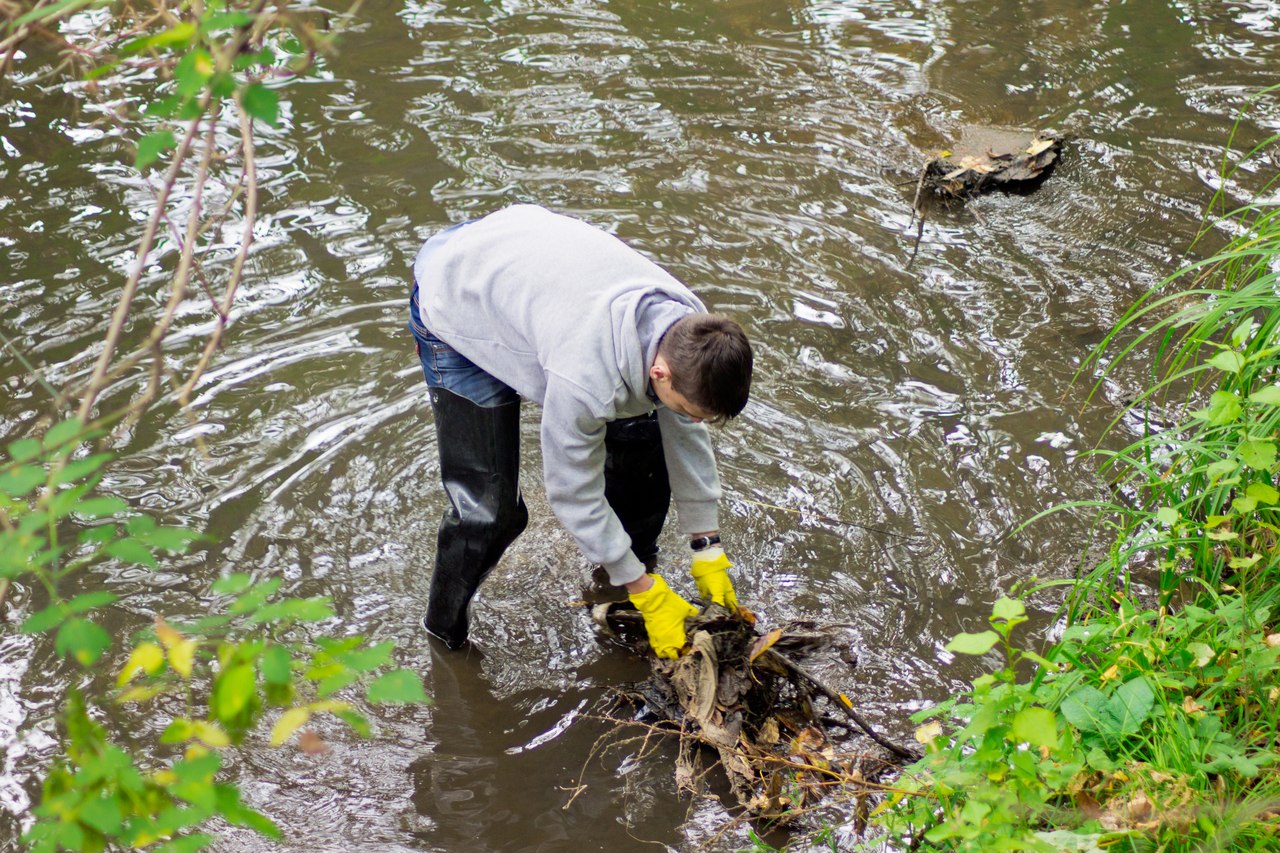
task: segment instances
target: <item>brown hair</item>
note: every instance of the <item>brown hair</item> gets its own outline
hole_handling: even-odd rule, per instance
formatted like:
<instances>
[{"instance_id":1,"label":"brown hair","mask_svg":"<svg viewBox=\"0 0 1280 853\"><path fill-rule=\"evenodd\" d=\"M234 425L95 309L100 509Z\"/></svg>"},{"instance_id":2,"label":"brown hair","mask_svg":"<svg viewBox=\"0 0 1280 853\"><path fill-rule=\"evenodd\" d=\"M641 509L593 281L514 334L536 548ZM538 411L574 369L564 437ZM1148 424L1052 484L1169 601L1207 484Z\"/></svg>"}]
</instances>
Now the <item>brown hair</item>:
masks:
<instances>
[{"instance_id":1,"label":"brown hair","mask_svg":"<svg viewBox=\"0 0 1280 853\"><path fill-rule=\"evenodd\" d=\"M697 406L716 415L713 421L721 421L738 415L746 405L749 394L753 364L753 353L745 333L739 324L721 315L695 313L687 315L673 324L662 338L658 350L670 366L672 388Z\"/></svg>"}]
</instances>

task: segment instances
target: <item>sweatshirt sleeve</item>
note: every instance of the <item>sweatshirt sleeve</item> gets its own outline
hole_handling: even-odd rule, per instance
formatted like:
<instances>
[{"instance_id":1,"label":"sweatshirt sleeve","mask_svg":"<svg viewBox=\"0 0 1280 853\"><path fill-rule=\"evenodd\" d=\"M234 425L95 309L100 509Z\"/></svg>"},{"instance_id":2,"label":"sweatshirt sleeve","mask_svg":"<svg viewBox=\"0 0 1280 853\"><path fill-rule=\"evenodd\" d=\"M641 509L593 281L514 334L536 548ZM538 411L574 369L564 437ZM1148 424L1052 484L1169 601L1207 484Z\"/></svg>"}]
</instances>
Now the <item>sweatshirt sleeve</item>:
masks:
<instances>
[{"instance_id":1,"label":"sweatshirt sleeve","mask_svg":"<svg viewBox=\"0 0 1280 853\"><path fill-rule=\"evenodd\" d=\"M658 418L672 493L676 503L679 525L682 532L688 534L719 529L718 514L718 501L721 493L720 484L707 426L664 406L658 406Z\"/></svg>"},{"instance_id":2,"label":"sweatshirt sleeve","mask_svg":"<svg viewBox=\"0 0 1280 853\"><path fill-rule=\"evenodd\" d=\"M567 383L553 379L548 385L541 422L541 440L546 493L553 512L573 537L586 557L604 566L614 586L639 579L646 572L643 565L630 549L630 538L604 496L605 423L583 399L582 393Z\"/></svg>"}]
</instances>

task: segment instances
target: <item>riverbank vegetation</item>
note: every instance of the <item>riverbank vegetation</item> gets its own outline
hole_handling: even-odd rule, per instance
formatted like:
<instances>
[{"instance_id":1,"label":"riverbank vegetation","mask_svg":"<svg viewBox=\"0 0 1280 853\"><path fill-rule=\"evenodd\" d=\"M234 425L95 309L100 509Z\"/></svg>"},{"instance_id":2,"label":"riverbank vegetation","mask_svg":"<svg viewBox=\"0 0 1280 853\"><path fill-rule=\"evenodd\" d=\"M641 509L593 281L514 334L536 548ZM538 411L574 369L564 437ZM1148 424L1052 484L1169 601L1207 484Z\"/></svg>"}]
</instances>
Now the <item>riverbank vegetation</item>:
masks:
<instances>
[{"instance_id":1,"label":"riverbank vegetation","mask_svg":"<svg viewBox=\"0 0 1280 853\"><path fill-rule=\"evenodd\" d=\"M1223 172L1202 239L1224 231L1234 236L1224 248L1181 269L1130 309L1080 371L1103 385L1120 363L1151 356L1150 383L1112 425L1140 423L1140 436L1122 449L1089 453L1112 483L1112 500L1057 507L1095 512L1093 561L1069 587L1060 636L1039 654L1016 629L1027 619L1020 599L1060 584L1026 585L995 604L987 629L959 635L947 646L953 653L1002 659L1000 668L975 680L970 690L914 717L928 755L905 771L895 792L871 820L903 847L963 851L1020 850L1280 850L1280 751L1276 740L1280 700L1280 501L1277 428L1280 423L1280 220L1275 178L1254 189L1253 201L1230 208L1228 190L1273 155L1280 135L1256 145Z\"/></svg>"}]
</instances>

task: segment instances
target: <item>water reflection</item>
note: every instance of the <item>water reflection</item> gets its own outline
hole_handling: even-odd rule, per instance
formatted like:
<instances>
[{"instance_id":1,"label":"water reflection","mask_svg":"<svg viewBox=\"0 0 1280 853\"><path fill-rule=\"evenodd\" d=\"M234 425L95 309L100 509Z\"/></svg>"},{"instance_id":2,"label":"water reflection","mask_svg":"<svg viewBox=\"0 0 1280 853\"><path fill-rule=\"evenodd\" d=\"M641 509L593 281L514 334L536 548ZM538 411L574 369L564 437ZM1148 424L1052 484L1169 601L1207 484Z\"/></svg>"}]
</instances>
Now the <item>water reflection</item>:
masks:
<instances>
[{"instance_id":1,"label":"water reflection","mask_svg":"<svg viewBox=\"0 0 1280 853\"><path fill-rule=\"evenodd\" d=\"M370 708L380 735L366 744L336 729L329 763L251 747L234 770L253 801L287 828L283 849L465 849L477 837L492 849L564 849L599 837L623 849L695 849L727 815L716 803L676 801L669 763L620 755L587 766L588 789L563 808L602 729L589 717L608 687L644 674L599 643L576 600L590 572L541 499L536 410L526 406L523 481L535 520L480 593L478 639L486 655L437 660L420 629L440 505L430 415L402 313L412 256L428 232L514 201L537 201L607 227L672 270L759 340L759 376L745 417L715 435L725 491L724 525L742 597L772 623L800 616L847 623L860 667L823 673L859 700L874 723L909 738L905 714L977 674L976 661L948 661L940 645L984 617L992 600L1018 578L1070 576L1082 536L1078 518L1055 515L1013 541L1005 533L1052 502L1095 497L1101 487L1076 455L1092 446L1141 371L1119 371L1090 406L1074 371L1111 322L1176 263L1200 218L1235 110L1273 77L1280 48L1267 2L1073 3L853 0L407 2L371 7L318 79L282 90L284 127L260 135L262 214L230 337L197 393L192 419L169 402L116 445L123 458L107 484L139 505L212 531L218 544L154 574L107 565L89 584L140 595L135 608L179 615L208 608L208 584L226 570L282 577L290 593L333 596L344 630L399 642L402 663L429 675L439 706L409 713ZM27 74L0 108L0 327L60 385L90 367L149 197L144 180L121 159L118 136L80 129L77 91L41 88ZM1045 187L1027 197L992 196L932 215L911 270L910 198L917 164L971 122L1057 127L1073 138L1066 158ZM20 690L0 696L2 847L16 851L16 821L48 756L62 681L51 649L16 640L0 647L0 664ZM40 387L8 356L0 360L0 441L29 431L49 409ZM191 295L164 356L178 372L192 365L213 317L202 294ZM1242 127L1242 148L1280 126L1280 103L1272 97ZM681 542L667 538L668 575L684 583ZM108 402L128 399L141 377L127 374L111 389ZM220 849L261 851L261 840L231 833ZM1238 199L1267 169L1239 174L1226 189ZM153 292L166 280L158 265L146 282Z\"/></svg>"}]
</instances>

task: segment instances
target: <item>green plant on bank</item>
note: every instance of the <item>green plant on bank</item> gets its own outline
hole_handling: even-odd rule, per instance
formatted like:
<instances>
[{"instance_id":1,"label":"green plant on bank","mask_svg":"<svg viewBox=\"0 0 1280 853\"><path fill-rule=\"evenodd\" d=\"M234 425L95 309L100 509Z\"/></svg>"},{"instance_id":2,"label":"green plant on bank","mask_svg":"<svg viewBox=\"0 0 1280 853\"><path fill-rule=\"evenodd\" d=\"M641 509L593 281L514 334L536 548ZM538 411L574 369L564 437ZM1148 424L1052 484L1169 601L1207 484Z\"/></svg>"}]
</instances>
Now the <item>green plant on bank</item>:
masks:
<instances>
[{"instance_id":1,"label":"green plant on bank","mask_svg":"<svg viewBox=\"0 0 1280 853\"><path fill-rule=\"evenodd\" d=\"M1005 642L1006 667L976 680L972 690L918 716L919 721L944 714L956 721L947 729L937 719L920 730L930 752L900 780L905 793L883 805L873 821L896 836L943 850L1280 850L1280 634L1273 618L1280 589L1280 500L1277 432L1280 418L1280 206L1254 202L1227 211L1221 191L1212 204L1235 237L1224 249L1181 270L1131 309L1084 366L1096 368L1123 335L1132 339L1100 373L1099 383L1123 360L1155 344L1151 385L1123 414L1142 418L1143 436L1119 451L1094 451L1115 484L1116 500L1055 506L1092 508L1111 539L1104 558L1072 585L1062 639L1032 661L1038 668L1024 684L1014 678L1016 660L1005 633L962 634L947 648L960 653L980 653ZM1278 134L1251 148L1244 161L1280 141ZM1228 188L1240 164L1223 170L1222 185ZM1280 178L1272 178L1258 194L1274 193Z\"/></svg>"},{"instance_id":2,"label":"green plant on bank","mask_svg":"<svg viewBox=\"0 0 1280 853\"><path fill-rule=\"evenodd\" d=\"M72 687L63 714L65 752L47 773L35 822L22 839L32 851L102 850L113 844L176 851L201 849L213 838L194 830L215 816L278 838L280 832L268 818L242 803L237 786L217 779L223 752L251 739L270 720L269 744L280 747L315 718L330 715L367 737L372 729L352 697L359 687L367 703L426 702L420 678L409 670L391 669L393 642L369 643L361 636L315 637L301 627L335 616L328 599L279 597L281 581L234 573L215 582L211 591L224 605L223 612L180 625L159 618L135 638L113 685L92 678L89 695ZM24 438L8 445L8 461L0 465L0 590L32 583L44 602L21 623L21 632L50 636L57 652L91 673L113 649L113 639L97 620L103 610L117 603L117 595L102 588L65 597L69 582L106 559L156 568L156 551L183 554L201 536L185 528L160 526L151 517L131 511L123 500L96 492L110 454L81 454L80 448L91 435L74 419L55 425L42 439ZM141 736L130 749L113 742L97 717L127 718L137 732L163 728L154 745ZM303 732L303 748L316 751L324 748L316 732Z\"/></svg>"}]
</instances>

